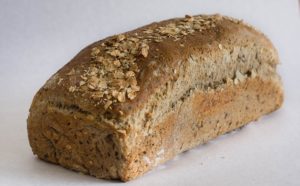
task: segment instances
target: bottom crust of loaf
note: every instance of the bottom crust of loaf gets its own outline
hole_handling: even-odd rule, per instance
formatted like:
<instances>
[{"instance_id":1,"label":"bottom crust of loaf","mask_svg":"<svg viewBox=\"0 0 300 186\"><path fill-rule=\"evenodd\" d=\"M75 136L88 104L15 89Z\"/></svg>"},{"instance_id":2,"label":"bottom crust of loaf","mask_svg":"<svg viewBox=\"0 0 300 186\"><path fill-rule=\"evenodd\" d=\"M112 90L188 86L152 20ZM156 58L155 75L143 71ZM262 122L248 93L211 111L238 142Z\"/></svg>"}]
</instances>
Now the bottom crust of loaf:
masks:
<instances>
[{"instance_id":1,"label":"bottom crust of loaf","mask_svg":"<svg viewBox=\"0 0 300 186\"><path fill-rule=\"evenodd\" d=\"M64 167L100 178L111 179L120 179L123 181L131 180L143 174L157 165L171 159L178 154L226 133L241 127L250 122L256 120L263 115L271 112L279 108L283 100L283 93L279 82L271 80L264 81L257 77L247 79L243 82L238 84L229 83L222 89L202 91L197 89L191 90L189 94L181 99L179 105L170 110L158 123L152 126L143 126L138 129L134 129L129 135L118 133L113 129L93 124L93 117L73 106L72 108L66 108L62 105L52 104L48 102L42 102L34 105L40 109L33 108L28 119L28 127L30 144L35 154L41 159L60 165ZM130 139L134 141L133 145L125 146Z\"/></svg>"}]
</instances>

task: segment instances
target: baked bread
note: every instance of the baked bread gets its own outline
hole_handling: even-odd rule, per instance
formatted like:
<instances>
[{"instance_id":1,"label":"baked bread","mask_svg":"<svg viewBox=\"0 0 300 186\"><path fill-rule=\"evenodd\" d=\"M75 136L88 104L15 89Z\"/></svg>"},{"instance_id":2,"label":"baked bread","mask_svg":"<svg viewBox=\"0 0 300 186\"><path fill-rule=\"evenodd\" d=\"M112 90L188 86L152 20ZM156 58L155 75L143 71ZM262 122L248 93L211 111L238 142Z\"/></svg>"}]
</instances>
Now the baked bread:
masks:
<instances>
[{"instance_id":1,"label":"baked bread","mask_svg":"<svg viewBox=\"0 0 300 186\"><path fill-rule=\"evenodd\" d=\"M50 78L34 97L28 119L28 132L30 144L34 153L41 159L77 171L100 178L126 181L136 178L157 165L171 159L179 153L185 151L216 137L240 127L258 118L279 108L283 101L283 92L280 78L276 72L278 61L277 51L263 34L241 21L218 15L200 15L173 19L151 24L129 32L104 39L94 43L85 48L68 63Z\"/></svg>"}]
</instances>

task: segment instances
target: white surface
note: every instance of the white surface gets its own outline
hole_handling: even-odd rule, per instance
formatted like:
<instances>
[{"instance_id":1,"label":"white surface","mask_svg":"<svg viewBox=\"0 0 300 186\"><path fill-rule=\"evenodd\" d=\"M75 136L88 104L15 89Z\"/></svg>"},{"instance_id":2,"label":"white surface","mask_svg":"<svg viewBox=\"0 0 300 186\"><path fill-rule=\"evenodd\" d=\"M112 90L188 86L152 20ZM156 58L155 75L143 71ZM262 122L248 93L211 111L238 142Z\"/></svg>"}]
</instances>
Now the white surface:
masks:
<instances>
[{"instance_id":1,"label":"white surface","mask_svg":"<svg viewBox=\"0 0 300 186\"><path fill-rule=\"evenodd\" d=\"M298 6L297 0L275 0L233 1L217 0L213 1L179 0L174 1L150 0L119 1L115 0L89 1L70 0L58 1L18 1L0 0L0 133L0 185L26 186L41 185L112 185L121 183L102 180L76 173L54 165L43 162L33 156L27 140L26 121L28 111L33 95L46 80L77 53L81 49L90 43L107 36L132 29L151 22L187 14L212 13L220 13L241 18L255 26L268 35L278 49L282 63L279 67L279 71L282 76L285 88L285 101L283 107L279 110L246 127L241 130L219 138L179 156L138 179L123 185L264 185L300 185L300 71L300 44L300 26Z\"/></svg>"}]
</instances>

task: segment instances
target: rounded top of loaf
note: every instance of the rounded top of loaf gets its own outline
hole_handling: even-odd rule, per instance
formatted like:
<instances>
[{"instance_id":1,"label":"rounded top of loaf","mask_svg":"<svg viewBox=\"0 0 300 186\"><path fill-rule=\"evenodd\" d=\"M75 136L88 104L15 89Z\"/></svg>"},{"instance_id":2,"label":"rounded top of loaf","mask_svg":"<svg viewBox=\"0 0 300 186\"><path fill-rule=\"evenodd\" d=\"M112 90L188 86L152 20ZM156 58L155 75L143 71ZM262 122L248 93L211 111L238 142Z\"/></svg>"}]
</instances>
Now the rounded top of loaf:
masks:
<instances>
[{"instance_id":1,"label":"rounded top of loaf","mask_svg":"<svg viewBox=\"0 0 300 186\"><path fill-rule=\"evenodd\" d=\"M69 105L72 105L80 110L99 115L107 119L124 117L134 112L143 106L147 101L151 95L168 81L176 81L179 69L184 67L189 57L193 55L215 55L228 46L233 45L246 45L250 42L268 49L271 55L277 56L275 49L267 38L261 33L241 21L227 17L218 15L199 15L197 16L187 16L150 24L132 31L110 37L96 42L88 46L78 53L75 57L48 80L38 93L35 99L42 99L46 95L49 100L53 102L62 102ZM277 59L272 62L277 64Z\"/></svg>"}]
</instances>

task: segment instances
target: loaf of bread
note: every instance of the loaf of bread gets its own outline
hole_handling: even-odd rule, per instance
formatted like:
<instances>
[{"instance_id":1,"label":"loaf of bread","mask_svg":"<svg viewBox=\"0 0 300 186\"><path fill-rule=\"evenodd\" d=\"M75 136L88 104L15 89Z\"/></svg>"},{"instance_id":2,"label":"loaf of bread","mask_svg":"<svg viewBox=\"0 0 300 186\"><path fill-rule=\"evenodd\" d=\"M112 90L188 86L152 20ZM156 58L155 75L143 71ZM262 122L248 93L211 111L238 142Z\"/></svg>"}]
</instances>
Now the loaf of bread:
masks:
<instances>
[{"instance_id":1,"label":"loaf of bread","mask_svg":"<svg viewBox=\"0 0 300 186\"><path fill-rule=\"evenodd\" d=\"M41 159L64 167L100 178L126 181L136 178L159 164L171 159L178 154L225 133L229 132L279 108L283 101L283 93L280 77L275 71L279 60L277 53L270 41L260 32L239 20L219 15L199 15L172 19L148 25L129 32L109 37L94 43L85 48L68 63L50 78L34 97L28 119L28 132L30 144L34 153Z\"/></svg>"}]
</instances>

